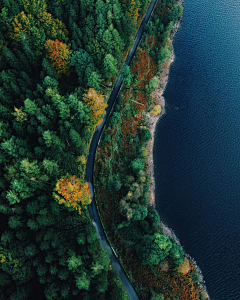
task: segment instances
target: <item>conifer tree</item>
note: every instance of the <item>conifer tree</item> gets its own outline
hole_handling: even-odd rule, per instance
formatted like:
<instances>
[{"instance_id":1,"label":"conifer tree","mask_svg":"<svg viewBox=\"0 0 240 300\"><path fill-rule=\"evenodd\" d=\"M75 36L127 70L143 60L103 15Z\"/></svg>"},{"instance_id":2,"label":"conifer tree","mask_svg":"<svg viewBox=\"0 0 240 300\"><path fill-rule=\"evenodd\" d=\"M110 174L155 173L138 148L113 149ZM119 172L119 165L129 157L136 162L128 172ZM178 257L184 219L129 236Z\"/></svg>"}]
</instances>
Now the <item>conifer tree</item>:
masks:
<instances>
[{"instance_id":1,"label":"conifer tree","mask_svg":"<svg viewBox=\"0 0 240 300\"><path fill-rule=\"evenodd\" d=\"M13 52L7 47L5 46L3 49L2 53L4 57L10 66L11 67L15 69L19 70L19 64L17 59Z\"/></svg>"},{"instance_id":2,"label":"conifer tree","mask_svg":"<svg viewBox=\"0 0 240 300\"><path fill-rule=\"evenodd\" d=\"M29 39L27 34L23 31L20 34L20 39L22 46L23 51L26 56L27 56L29 62L30 60L31 64L32 65L35 67L37 66L37 60L36 56L31 47Z\"/></svg>"},{"instance_id":3,"label":"conifer tree","mask_svg":"<svg viewBox=\"0 0 240 300\"><path fill-rule=\"evenodd\" d=\"M72 128L69 132L69 136L70 136L72 143L73 141L74 146L79 147L81 146L81 138L79 134L73 129Z\"/></svg>"},{"instance_id":4,"label":"conifer tree","mask_svg":"<svg viewBox=\"0 0 240 300\"><path fill-rule=\"evenodd\" d=\"M109 74L114 77L115 77L118 71L117 66L117 61L111 54L107 54L105 57L103 62L105 75L107 79L109 76Z\"/></svg>"},{"instance_id":5,"label":"conifer tree","mask_svg":"<svg viewBox=\"0 0 240 300\"><path fill-rule=\"evenodd\" d=\"M46 171L48 174L52 176L53 175L58 176L59 172L59 168L58 163L52 160L48 160L47 158L44 158L43 163L43 167Z\"/></svg>"},{"instance_id":6,"label":"conifer tree","mask_svg":"<svg viewBox=\"0 0 240 300\"><path fill-rule=\"evenodd\" d=\"M80 80L82 81L84 80L85 72L87 67L93 71L95 70L93 59L88 53L88 52L82 49L78 49L80 50L73 52L70 65L71 66L75 67L75 69L78 75Z\"/></svg>"}]
</instances>

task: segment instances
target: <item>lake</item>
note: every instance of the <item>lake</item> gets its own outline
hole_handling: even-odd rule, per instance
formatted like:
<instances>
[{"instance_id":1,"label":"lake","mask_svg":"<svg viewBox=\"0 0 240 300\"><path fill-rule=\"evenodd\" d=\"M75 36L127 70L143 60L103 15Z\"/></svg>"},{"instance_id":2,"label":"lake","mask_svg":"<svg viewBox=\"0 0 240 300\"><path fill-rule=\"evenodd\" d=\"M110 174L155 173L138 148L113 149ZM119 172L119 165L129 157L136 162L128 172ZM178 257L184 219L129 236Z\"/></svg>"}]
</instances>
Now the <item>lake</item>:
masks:
<instances>
[{"instance_id":1,"label":"lake","mask_svg":"<svg viewBox=\"0 0 240 300\"><path fill-rule=\"evenodd\" d=\"M156 192L156 205L161 218L174 230L186 252L194 258L203 273L210 297L215 300L240 300L240 294L240 117L240 2L236 0L185 0L183 18L180 30L175 37L174 42L175 62L171 65L169 81L164 95L166 100L166 115L162 117L158 124L155 135L154 155Z\"/></svg>"}]
</instances>

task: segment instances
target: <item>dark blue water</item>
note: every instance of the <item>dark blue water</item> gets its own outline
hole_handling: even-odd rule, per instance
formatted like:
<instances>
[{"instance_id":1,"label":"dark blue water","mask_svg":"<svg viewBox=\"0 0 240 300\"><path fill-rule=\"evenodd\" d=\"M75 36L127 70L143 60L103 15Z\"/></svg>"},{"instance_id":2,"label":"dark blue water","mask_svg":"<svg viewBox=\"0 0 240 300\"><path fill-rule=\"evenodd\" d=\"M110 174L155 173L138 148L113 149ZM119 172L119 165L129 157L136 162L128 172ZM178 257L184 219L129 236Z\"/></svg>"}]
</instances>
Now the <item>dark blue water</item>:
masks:
<instances>
[{"instance_id":1,"label":"dark blue water","mask_svg":"<svg viewBox=\"0 0 240 300\"><path fill-rule=\"evenodd\" d=\"M154 151L156 188L156 200L157 208L162 218L176 233L185 249L197 262L203 273L211 299L218 300L240 300L240 25L240 0L185 0L182 26L175 38L174 46L176 59L171 68L169 81L165 94L167 105L167 114L162 118L157 127Z\"/></svg>"}]
</instances>

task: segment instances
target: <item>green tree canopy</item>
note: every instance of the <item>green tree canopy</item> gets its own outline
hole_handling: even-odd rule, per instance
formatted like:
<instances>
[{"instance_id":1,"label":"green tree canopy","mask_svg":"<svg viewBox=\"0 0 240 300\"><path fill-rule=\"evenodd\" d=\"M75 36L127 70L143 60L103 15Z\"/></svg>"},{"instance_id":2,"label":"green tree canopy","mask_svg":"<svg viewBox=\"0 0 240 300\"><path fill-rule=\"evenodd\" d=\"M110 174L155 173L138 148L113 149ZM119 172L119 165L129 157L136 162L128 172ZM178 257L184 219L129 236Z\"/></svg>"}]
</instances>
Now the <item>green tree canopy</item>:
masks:
<instances>
[{"instance_id":1,"label":"green tree canopy","mask_svg":"<svg viewBox=\"0 0 240 300\"><path fill-rule=\"evenodd\" d=\"M143 170L145 166L143 160L139 158L136 158L136 159L132 161L131 165L134 171L136 171Z\"/></svg>"}]
</instances>

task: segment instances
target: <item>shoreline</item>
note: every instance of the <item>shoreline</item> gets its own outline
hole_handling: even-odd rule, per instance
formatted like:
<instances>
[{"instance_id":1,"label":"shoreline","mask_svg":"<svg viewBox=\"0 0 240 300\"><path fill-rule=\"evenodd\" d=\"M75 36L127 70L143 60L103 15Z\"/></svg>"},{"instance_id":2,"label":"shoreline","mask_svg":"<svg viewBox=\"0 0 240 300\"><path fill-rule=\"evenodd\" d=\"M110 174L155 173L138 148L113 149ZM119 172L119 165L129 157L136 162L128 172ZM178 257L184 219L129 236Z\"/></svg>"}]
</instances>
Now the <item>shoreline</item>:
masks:
<instances>
[{"instance_id":1,"label":"shoreline","mask_svg":"<svg viewBox=\"0 0 240 300\"><path fill-rule=\"evenodd\" d=\"M159 77L160 81L159 86L152 94L156 105L161 105L161 111L159 115L155 116L151 115L150 112L145 114L145 120L146 118L148 128L151 134L151 139L147 143L147 148L149 157L147 163L147 172L146 170L147 175L151 177L152 181L150 184L150 188L151 198L149 204L155 207L155 183L154 168L153 151L155 139L155 134L156 126L160 119L164 116L166 112L165 105L165 98L162 96L166 88L168 81L170 68L175 59L174 50L172 50L170 58L166 60L163 67L160 71ZM180 28L181 22L181 18L175 25L170 37L170 42L172 47L174 37Z\"/></svg>"},{"instance_id":2,"label":"shoreline","mask_svg":"<svg viewBox=\"0 0 240 300\"><path fill-rule=\"evenodd\" d=\"M150 201L149 205L153 206L156 210L155 193L155 183L154 166L153 151L155 139L155 132L157 124L166 113L165 103L165 99L163 95L167 85L169 77L170 68L175 59L174 49L172 49L170 58L166 60L162 68L159 73L159 80L160 78L159 86L152 94L156 105L161 105L161 111L159 115L155 116L151 115L150 112L145 114L145 119L147 123L147 126L151 134L151 138L146 147L148 151L149 156L147 162L147 167L146 174L153 180L150 184ZM211 300L207 290L201 269L198 266L195 260L188 254L184 251L186 257L189 261L193 263L199 276L200 280L201 293L205 300ZM174 231L161 221L160 220L160 225L163 230L163 234L172 238L180 245L180 242ZM170 44L172 47L174 38L179 29L180 29L182 18L175 23L173 30L170 36ZM177 5L183 4L183 0L180 0Z\"/></svg>"}]
</instances>

